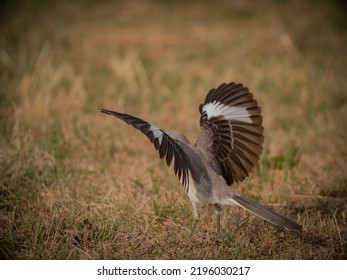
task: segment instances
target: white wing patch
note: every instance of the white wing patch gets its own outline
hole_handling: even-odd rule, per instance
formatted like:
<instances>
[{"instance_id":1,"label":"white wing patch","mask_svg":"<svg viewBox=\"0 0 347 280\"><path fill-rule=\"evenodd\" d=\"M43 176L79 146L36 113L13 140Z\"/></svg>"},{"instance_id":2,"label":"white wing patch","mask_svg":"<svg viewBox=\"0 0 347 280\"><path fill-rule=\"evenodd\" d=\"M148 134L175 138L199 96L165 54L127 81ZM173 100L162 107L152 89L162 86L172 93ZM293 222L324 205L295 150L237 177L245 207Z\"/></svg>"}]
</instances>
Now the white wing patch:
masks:
<instances>
[{"instance_id":1,"label":"white wing patch","mask_svg":"<svg viewBox=\"0 0 347 280\"><path fill-rule=\"evenodd\" d=\"M207 118L209 119L216 116L223 115L225 119L231 120L235 120L244 122L248 123L252 123L252 119L249 117L251 116L247 109L242 107L228 106L225 105L217 101L214 101L214 102L206 104L203 106L202 111L203 111L207 114Z\"/></svg>"},{"instance_id":2,"label":"white wing patch","mask_svg":"<svg viewBox=\"0 0 347 280\"><path fill-rule=\"evenodd\" d=\"M163 131L162 133L161 129L154 125L152 125L151 124L150 129L153 133L154 137L158 139L160 146L162 143L163 135Z\"/></svg>"}]
</instances>

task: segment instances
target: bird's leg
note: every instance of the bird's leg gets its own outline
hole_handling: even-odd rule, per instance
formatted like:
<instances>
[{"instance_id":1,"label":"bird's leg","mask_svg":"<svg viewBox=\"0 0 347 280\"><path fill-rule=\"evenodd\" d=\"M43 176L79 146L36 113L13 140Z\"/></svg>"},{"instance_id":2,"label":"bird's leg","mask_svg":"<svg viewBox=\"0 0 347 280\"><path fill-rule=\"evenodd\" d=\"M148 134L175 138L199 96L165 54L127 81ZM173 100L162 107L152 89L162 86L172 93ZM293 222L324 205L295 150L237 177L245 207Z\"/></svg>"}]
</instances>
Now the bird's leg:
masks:
<instances>
[{"instance_id":1,"label":"bird's leg","mask_svg":"<svg viewBox=\"0 0 347 280\"><path fill-rule=\"evenodd\" d=\"M221 233L220 232L220 217L222 209L222 207L221 206L217 204L213 204L217 220L216 219L217 223L216 222L217 226L217 234Z\"/></svg>"},{"instance_id":2,"label":"bird's leg","mask_svg":"<svg viewBox=\"0 0 347 280\"><path fill-rule=\"evenodd\" d=\"M191 235L192 237L196 229L198 223L199 217L199 208L200 208L199 204L195 203L192 202L193 210L193 215L194 221L191 233Z\"/></svg>"},{"instance_id":3,"label":"bird's leg","mask_svg":"<svg viewBox=\"0 0 347 280\"><path fill-rule=\"evenodd\" d=\"M193 226L191 232L191 236L193 236L195 232L198 222L198 220L194 219Z\"/></svg>"}]
</instances>

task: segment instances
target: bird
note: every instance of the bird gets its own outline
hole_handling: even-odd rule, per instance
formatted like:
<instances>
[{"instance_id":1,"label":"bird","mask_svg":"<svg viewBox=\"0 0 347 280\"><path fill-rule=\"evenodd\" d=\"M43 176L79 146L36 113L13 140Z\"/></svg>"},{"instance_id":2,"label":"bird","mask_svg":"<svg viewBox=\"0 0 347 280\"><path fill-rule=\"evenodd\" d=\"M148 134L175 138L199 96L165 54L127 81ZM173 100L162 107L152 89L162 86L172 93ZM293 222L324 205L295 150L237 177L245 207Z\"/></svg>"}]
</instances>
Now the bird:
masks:
<instances>
[{"instance_id":1,"label":"bird","mask_svg":"<svg viewBox=\"0 0 347 280\"><path fill-rule=\"evenodd\" d=\"M230 186L242 182L256 166L260 158L263 149L264 135L263 119L261 109L253 95L242 83L231 82L222 84L208 92L203 103L199 106L200 118L200 132L195 143L191 143L181 132L174 130L165 131L153 124L131 115L101 108L102 113L114 116L137 129L147 136L159 153L159 157L165 160L167 165L172 167L191 203L193 212L193 226L192 231L194 231L199 220L201 206L205 204L213 205L216 221L217 234L221 231L220 218L223 206L239 206L243 208L276 226L282 230L301 231L301 226L295 222L265 207L233 190Z\"/></svg>"}]
</instances>

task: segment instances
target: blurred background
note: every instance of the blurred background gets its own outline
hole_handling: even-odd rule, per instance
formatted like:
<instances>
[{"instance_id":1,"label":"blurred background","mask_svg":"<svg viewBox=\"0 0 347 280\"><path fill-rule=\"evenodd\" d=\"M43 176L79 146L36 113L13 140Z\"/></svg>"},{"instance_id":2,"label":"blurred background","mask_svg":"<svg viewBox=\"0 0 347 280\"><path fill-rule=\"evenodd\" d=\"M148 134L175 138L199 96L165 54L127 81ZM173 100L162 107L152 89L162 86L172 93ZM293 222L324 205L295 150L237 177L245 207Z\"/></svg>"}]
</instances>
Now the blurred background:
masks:
<instances>
[{"instance_id":1,"label":"blurred background","mask_svg":"<svg viewBox=\"0 0 347 280\"><path fill-rule=\"evenodd\" d=\"M347 27L346 7L342 1L173 1L168 0L126 1L47 1L30 0L4 2L0 15L0 257L11 259L294 259L335 259L347 257L346 205L347 201ZM196 234L190 238L192 221L190 203L171 170L166 167L146 138L132 128L99 112L102 107L135 115L155 124L165 130L179 129L194 143L199 131L199 106L208 91L221 82L240 82L249 88L262 107L265 131L264 151L258 167L244 183L233 186L239 192L295 220L304 226L304 234L296 235L281 232L239 209L226 208L222 217L223 233L216 239L213 209L206 205Z\"/></svg>"}]
</instances>

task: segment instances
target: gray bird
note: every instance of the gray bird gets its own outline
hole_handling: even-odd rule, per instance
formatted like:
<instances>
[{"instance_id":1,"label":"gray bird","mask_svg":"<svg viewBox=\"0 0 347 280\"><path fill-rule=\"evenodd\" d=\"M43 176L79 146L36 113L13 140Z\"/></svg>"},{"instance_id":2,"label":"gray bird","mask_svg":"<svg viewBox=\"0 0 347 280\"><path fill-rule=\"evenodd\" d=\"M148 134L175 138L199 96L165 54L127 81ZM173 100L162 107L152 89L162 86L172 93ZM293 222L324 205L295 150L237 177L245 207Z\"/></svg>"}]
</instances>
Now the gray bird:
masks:
<instances>
[{"instance_id":1,"label":"gray bird","mask_svg":"<svg viewBox=\"0 0 347 280\"><path fill-rule=\"evenodd\" d=\"M228 186L242 181L248 176L258 161L262 151L262 145L264 141L261 110L253 96L248 89L241 84L232 83L223 83L219 87L211 89L208 93L203 104L199 106L200 116L200 133L195 145L191 144L183 134L174 130L165 132L156 126L136 117L130 115L104 109L100 111L118 118L138 129L147 136L159 153L160 158L165 158L167 166L173 165L174 171L180 181L192 204L194 217L193 232L199 219L199 210L202 204L208 203L213 205L217 219L217 232L220 233L220 216L223 205L238 205L282 229L288 229L297 231L301 230L301 226L289 219L245 197L233 190Z\"/></svg>"}]
</instances>

